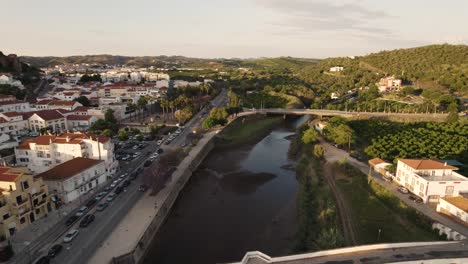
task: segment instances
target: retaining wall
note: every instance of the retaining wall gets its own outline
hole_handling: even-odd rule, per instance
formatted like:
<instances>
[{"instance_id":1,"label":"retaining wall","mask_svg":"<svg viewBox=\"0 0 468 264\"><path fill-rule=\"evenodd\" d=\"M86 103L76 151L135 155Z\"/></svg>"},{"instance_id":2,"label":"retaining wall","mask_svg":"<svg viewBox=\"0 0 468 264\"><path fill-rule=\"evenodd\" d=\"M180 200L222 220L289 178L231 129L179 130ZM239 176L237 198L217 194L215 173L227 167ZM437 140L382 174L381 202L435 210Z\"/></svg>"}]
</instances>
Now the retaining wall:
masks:
<instances>
[{"instance_id":1,"label":"retaining wall","mask_svg":"<svg viewBox=\"0 0 468 264\"><path fill-rule=\"evenodd\" d=\"M162 204L159 205L158 210L156 214L140 238L135 244L135 248L130 252L113 258L111 262L117 264L132 264L141 263L149 247L157 232L162 225L181 191L199 165L214 147L213 139L216 133L211 133L206 135L198 144L199 147L195 146L190 152L188 156L184 159L173 174L171 180L161 192L167 191L168 193Z\"/></svg>"}]
</instances>

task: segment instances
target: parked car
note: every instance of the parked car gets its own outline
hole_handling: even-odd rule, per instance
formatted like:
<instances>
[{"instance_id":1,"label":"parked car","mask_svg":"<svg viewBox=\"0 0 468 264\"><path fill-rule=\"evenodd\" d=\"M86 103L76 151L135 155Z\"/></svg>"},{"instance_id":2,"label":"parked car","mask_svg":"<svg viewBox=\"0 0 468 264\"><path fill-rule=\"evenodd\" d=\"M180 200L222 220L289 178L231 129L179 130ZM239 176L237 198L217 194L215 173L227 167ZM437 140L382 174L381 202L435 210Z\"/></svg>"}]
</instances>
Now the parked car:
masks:
<instances>
[{"instance_id":1,"label":"parked car","mask_svg":"<svg viewBox=\"0 0 468 264\"><path fill-rule=\"evenodd\" d=\"M158 146L162 144L162 140L158 140L157 143Z\"/></svg>"},{"instance_id":2,"label":"parked car","mask_svg":"<svg viewBox=\"0 0 468 264\"><path fill-rule=\"evenodd\" d=\"M108 205L108 203L107 202L103 202L99 204L98 204L96 208L97 211L103 211Z\"/></svg>"},{"instance_id":3,"label":"parked car","mask_svg":"<svg viewBox=\"0 0 468 264\"><path fill-rule=\"evenodd\" d=\"M129 178L131 180L132 180L136 179L138 172L139 171L132 173Z\"/></svg>"},{"instance_id":4,"label":"parked car","mask_svg":"<svg viewBox=\"0 0 468 264\"><path fill-rule=\"evenodd\" d=\"M50 263L50 258L48 256L44 256L40 258L34 263L37 264L46 264Z\"/></svg>"},{"instance_id":5,"label":"parked car","mask_svg":"<svg viewBox=\"0 0 468 264\"><path fill-rule=\"evenodd\" d=\"M65 236L63 240L65 243L69 243L70 242L78 235L79 231L80 230L74 229L73 229L69 231Z\"/></svg>"},{"instance_id":6,"label":"parked car","mask_svg":"<svg viewBox=\"0 0 468 264\"><path fill-rule=\"evenodd\" d=\"M55 244L57 245L52 246L48 252L48 256L49 258L53 258L58 255L61 251L63 247L63 246L59 244Z\"/></svg>"},{"instance_id":7,"label":"parked car","mask_svg":"<svg viewBox=\"0 0 468 264\"><path fill-rule=\"evenodd\" d=\"M88 207L86 206L82 206L84 207L81 207L75 215L79 217L83 216L86 212L87 210L88 212Z\"/></svg>"},{"instance_id":8,"label":"parked car","mask_svg":"<svg viewBox=\"0 0 468 264\"><path fill-rule=\"evenodd\" d=\"M146 185L143 184L139 186L138 190L142 192L145 192L147 189Z\"/></svg>"},{"instance_id":9,"label":"parked car","mask_svg":"<svg viewBox=\"0 0 468 264\"><path fill-rule=\"evenodd\" d=\"M97 201L96 199L90 199L86 204L87 207L90 207L94 205Z\"/></svg>"},{"instance_id":10,"label":"parked car","mask_svg":"<svg viewBox=\"0 0 468 264\"><path fill-rule=\"evenodd\" d=\"M404 194L408 194L409 192L410 191L406 188L404 187L400 187L399 186L398 191Z\"/></svg>"},{"instance_id":11,"label":"parked car","mask_svg":"<svg viewBox=\"0 0 468 264\"><path fill-rule=\"evenodd\" d=\"M79 225L81 228L86 227L92 222L94 221L95 217L93 214L90 214L86 215L80 223Z\"/></svg>"},{"instance_id":12,"label":"parked car","mask_svg":"<svg viewBox=\"0 0 468 264\"><path fill-rule=\"evenodd\" d=\"M146 160L144 164L144 167L148 167L153 163L149 160Z\"/></svg>"},{"instance_id":13,"label":"parked car","mask_svg":"<svg viewBox=\"0 0 468 264\"><path fill-rule=\"evenodd\" d=\"M130 185L131 181L129 180L125 180L122 185L124 187L126 187Z\"/></svg>"},{"instance_id":14,"label":"parked car","mask_svg":"<svg viewBox=\"0 0 468 264\"><path fill-rule=\"evenodd\" d=\"M159 148L157 151L157 153L161 155L164 151L162 148Z\"/></svg>"},{"instance_id":15,"label":"parked car","mask_svg":"<svg viewBox=\"0 0 468 264\"><path fill-rule=\"evenodd\" d=\"M109 202L113 201L116 195L114 194L116 193L114 193L110 194L107 198L106 201Z\"/></svg>"},{"instance_id":16,"label":"parked car","mask_svg":"<svg viewBox=\"0 0 468 264\"><path fill-rule=\"evenodd\" d=\"M79 217L80 216L74 215L70 217L70 219L69 217L65 223L66 226L69 226L73 224Z\"/></svg>"},{"instance_id":17,"label":"parked car","mask_svg":"<svg viewBox=\"0 0 468 264\"><path fill-rule=\"evenodd\" d=\"M114 194L118 195L119 194L123 191L123 187L121 186L119 186L115 189Z\"/></svg>"},{"instance_id":18,"label":"parked car","mask_svg":"<svg viewBox=\"0 0 468 264\"><path fill-rule=\"evenodd\" d=\"M95 200L98 201L104 197L107 193L108 192L103 192L99 193L97 196L96 194Z\"/></svg>"},{"instance_id":19,"label":"parked car","mask_svg":"<svg viewBox=\"0 0 468 264\"><path fill-rule=\"evenodd\" d=\"M423 199L419 197L412 195L411 196L410 194L409 199L417 203L422 203L423 201Z\"/></svg>"}]
</instances>

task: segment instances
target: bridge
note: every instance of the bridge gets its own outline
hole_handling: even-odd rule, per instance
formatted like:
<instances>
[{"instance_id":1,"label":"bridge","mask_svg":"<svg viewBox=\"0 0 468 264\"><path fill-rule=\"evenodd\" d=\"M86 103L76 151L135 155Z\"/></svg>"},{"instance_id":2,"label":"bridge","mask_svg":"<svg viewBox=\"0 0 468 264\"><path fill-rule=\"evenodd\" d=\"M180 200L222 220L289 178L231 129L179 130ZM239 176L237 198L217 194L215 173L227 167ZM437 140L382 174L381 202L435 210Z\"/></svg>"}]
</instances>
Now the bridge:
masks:
<instances>
[{"instance_id":1,"label":"bridge","mask_svg":"<svg viewBox=\"0 0 468 264\"><path fill-rule=\"evenodd\" d=\"M329 116L340 116L348 118L355 117L394 117L412 119L428 119L435 120L433 119L444 120L449 114L439 113L407 113L385 112L355 112L335 110L313 109L290 109L276 108L258 109L254 109L244 108L242 112L237 115L239 116L243 116L255 114L270 114L293 115L306 115Z\"/></svg>"}]
</instances>

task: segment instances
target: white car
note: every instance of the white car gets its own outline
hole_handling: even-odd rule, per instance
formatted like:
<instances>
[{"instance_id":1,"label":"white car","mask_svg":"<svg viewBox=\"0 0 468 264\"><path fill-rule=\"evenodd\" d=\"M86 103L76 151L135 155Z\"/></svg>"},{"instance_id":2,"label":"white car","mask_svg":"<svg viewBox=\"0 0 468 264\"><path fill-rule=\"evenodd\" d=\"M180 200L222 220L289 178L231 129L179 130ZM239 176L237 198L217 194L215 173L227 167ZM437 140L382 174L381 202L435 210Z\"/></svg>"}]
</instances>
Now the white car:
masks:
<instances>
[{"instance_id":1,"label":"white car","mask_svg":"<svg viewBox=\"0 0 468 264\"><path fill-rule=\"evenodd\" d=\"M113 201L116 195L114 193L110 194L107 198L106 201L110 202Z\"/></svg>"},{"instance_id":2,"label":"white car","mask_svg":"<svg viewBox=\"0 0 468 264\"><path fill-rule=\"evenodd\" d=\"M162 140L158 140L157 143L158 146L162 144Z\"/></svg>"},{"instance_id":3,"label":"white car","mask_svg":"<svg viewBox=\"0 0 468 264\"><path fill-rule=\"evenodd\" d=\"M117 183L113 182L110 186L112 188L116 187Z\"/></svg>"},{"instance_id":4,"label":"white car","mask_svg":"<svg viewBox=\"0 0 468 264\"><path fill-rule=\"evenodd\" d=\"M73 229L69 231L65 236L63 240L65 243L69 243L70 242L78 235L79 231L80 230L74 229Z\"/></svg>"},{"instance_id":5,"label":"white car","mask_svg":"<svg viewBox=\"0 0 468 264\"><path fill-rule=\"evenodd\" d=\"M85 214L86 212L87 210L88 212L88 207L84 206L80 208L76 214L76 216L80 217L81 216Z\"/></svg>"}]
</instances>

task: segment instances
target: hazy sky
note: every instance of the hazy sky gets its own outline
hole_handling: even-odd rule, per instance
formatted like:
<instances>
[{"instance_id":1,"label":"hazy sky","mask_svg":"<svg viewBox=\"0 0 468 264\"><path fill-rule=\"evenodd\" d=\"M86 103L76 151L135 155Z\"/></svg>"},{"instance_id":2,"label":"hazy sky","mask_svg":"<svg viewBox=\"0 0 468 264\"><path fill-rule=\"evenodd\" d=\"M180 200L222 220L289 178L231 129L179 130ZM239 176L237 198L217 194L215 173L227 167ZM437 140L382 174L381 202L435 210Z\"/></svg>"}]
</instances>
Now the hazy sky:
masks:
<instances>
[{"instance_id":1,"label":"hazy sky","mask_svg":"<svg viewBox=\"0 0 468 264\"><path fill-rule=\"evenodd\" d=\"M194 57L257 57L288 56L322 58L330 56L360 55L385 49L403 48L436 43L468 44L468 1L464 0L182 0L157 0L82 0L78 1L64 0L0 0L1 11L0 20L0 51L22 55L44 56L49 55L59 56L93 54L136 55L182 55Z\"/></svg>"}]
</instances>

